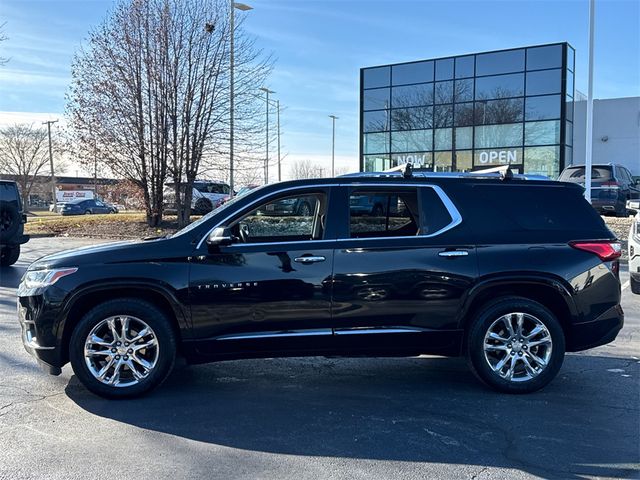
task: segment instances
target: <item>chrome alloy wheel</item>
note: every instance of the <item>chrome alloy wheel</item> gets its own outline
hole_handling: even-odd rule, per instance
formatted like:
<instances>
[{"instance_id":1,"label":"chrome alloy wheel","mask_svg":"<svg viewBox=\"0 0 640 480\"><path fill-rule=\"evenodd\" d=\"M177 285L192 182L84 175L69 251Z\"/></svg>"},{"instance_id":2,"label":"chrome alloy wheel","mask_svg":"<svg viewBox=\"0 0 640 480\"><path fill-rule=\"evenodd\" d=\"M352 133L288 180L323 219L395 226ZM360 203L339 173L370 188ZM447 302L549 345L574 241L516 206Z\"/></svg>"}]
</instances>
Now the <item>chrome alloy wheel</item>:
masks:
<instances>
[{"instance_id":1,"label":"chrome alloy wheel","mask_svg":"<svg viewBox=\"0 0 640 480\"><path fill-rule=\"evenodd\" d=\"M484 356L492 370L504 379L515 382L528 381L538 376L548 365L552 351L552 341L550 333L546 326L536 317L527 313L514 312L503 315L493 322L489 328L484 338Z\"/></svg>"},{"instance_id":2,"label":"chrome alloy wheel","mask_svg":"<svg viewBox=\"0 0 640 480\"><path fill-rule=\"evenodd\" d=\"M93 376L103 384L116 387L128 387L136 384L149 375L157 364L159 353L159 345L154 331L143 321L135 317L123 315L107 317L98 323L87 336L84 348L84 357L86 365Z\"/></svg>"}]
</instances>

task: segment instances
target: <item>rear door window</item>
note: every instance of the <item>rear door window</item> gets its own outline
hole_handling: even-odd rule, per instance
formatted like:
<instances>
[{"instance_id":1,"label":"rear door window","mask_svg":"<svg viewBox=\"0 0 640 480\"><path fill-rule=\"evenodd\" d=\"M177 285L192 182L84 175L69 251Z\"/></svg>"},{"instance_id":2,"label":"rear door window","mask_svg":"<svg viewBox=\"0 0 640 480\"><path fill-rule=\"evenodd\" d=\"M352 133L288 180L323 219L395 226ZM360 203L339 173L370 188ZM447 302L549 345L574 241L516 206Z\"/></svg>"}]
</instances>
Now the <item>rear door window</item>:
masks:
<instances>
[{"instance_id":1,"label":"rear door window","mask_svg":"<svg viewBox=\"0 0 640 480\"><path fill-rule=\"evenodd\" d=\"M418 235L420 219L418 196L416 188L392 190L356 189L352 191L349 198L350 238L370 238L412 236Z\"/></svg>"}]
</instances>

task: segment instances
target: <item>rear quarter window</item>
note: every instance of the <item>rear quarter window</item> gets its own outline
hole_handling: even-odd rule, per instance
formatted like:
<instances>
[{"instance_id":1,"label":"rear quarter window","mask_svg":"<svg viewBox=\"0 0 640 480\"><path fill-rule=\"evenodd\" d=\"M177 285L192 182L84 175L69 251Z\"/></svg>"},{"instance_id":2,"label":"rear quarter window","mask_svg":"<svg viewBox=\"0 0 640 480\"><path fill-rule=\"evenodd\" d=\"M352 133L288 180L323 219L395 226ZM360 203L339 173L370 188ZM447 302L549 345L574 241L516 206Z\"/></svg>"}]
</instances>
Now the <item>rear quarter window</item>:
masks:
<instances>
[{"instance_id":1,"label":"rear quarter window","mask_svg":"<svg viewBox=\"0 0 640 480\"><path fill-rule=\"evenodd\" d=\"M533 183L528 185L474 185L465 193L463 220L471 223L476 234L485 241L493 243L510 243L514 242L531 243L543 243L584 239L612 238L613 234L608 229L602 219L584 198L581 189L563 185L535 185Z\"/></svg>"},{"instance_id":2,"label":"rear quarter window","mask_svg":"<svg viewBox=\"0 0 640 480\"><path fill-rule=\"evenodd\" d=\"M19 201L19 197L17 188L15 183L8 183L0 182L0 200L9 202L12 201Z\"/></svg>"},{"instance_id":3,"label":"rear quarter window","mask_svg":"<svg viewBox=\"0 0 640 480\"><path fill-rule=\"evenodd\" d=\"M571 167L564 170L558 179L560 181L565 181L577 183L585 181L585 166L581 167ZM600 167L592 167L592 180L599 181L608 181L612 179L612 168L607 166Z\"/></svg>"}]
</instances>

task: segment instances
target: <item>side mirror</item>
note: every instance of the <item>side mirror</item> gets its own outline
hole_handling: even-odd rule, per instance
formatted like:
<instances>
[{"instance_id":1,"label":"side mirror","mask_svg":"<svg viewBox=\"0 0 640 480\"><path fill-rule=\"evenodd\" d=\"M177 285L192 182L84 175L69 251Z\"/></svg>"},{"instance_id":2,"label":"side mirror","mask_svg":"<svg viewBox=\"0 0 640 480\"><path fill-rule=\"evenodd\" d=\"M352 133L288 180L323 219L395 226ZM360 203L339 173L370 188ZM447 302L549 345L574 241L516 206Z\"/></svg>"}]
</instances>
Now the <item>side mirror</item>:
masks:
<instances>
[{"instance_id":1,"label":"side mirror","mask_svg":"<svg viewBox=\"0 0 640 480\"><path fill-rule=\"evenodd\" d=\"M211 232L207 239L207 243L209 247L215 247L226 246L230 245L234 243L235 238L232 234L229 228L218 227Z\"/></svg>"},{"instance_id":2,"label":"side mirror","mask_svg":"<svg viewBox=\"0 0 640 480\"><path fill-rule=\"evenodd\" d=\"M633 215L636 215L639 211L640 213L640 200L628 200L626 204L626 208L629 213Z\"/></svg>"}]
</instances>

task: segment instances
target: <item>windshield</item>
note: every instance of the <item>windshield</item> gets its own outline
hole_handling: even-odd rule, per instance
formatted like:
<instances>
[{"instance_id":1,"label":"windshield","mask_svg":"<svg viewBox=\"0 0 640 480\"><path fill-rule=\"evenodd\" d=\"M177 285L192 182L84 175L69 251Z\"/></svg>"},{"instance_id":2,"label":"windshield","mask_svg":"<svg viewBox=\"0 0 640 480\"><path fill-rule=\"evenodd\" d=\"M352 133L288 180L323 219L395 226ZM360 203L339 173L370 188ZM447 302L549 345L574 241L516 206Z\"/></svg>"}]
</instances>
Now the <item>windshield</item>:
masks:
<instances>
[{"instance_id":1,"label":"windshield","mask_svg":"<svg viewBox=\"0 0 640 480\"><path fill-rule=\"evenodd\" d=\"M559 178L560 181L577 182L585 182L585 166L581 167L573 167L565 169ZM592 179L598 181L606 181L610 180L612 176L611 167L608 166L596 167L592 167Z\"/></svg>"}]
</instances>

